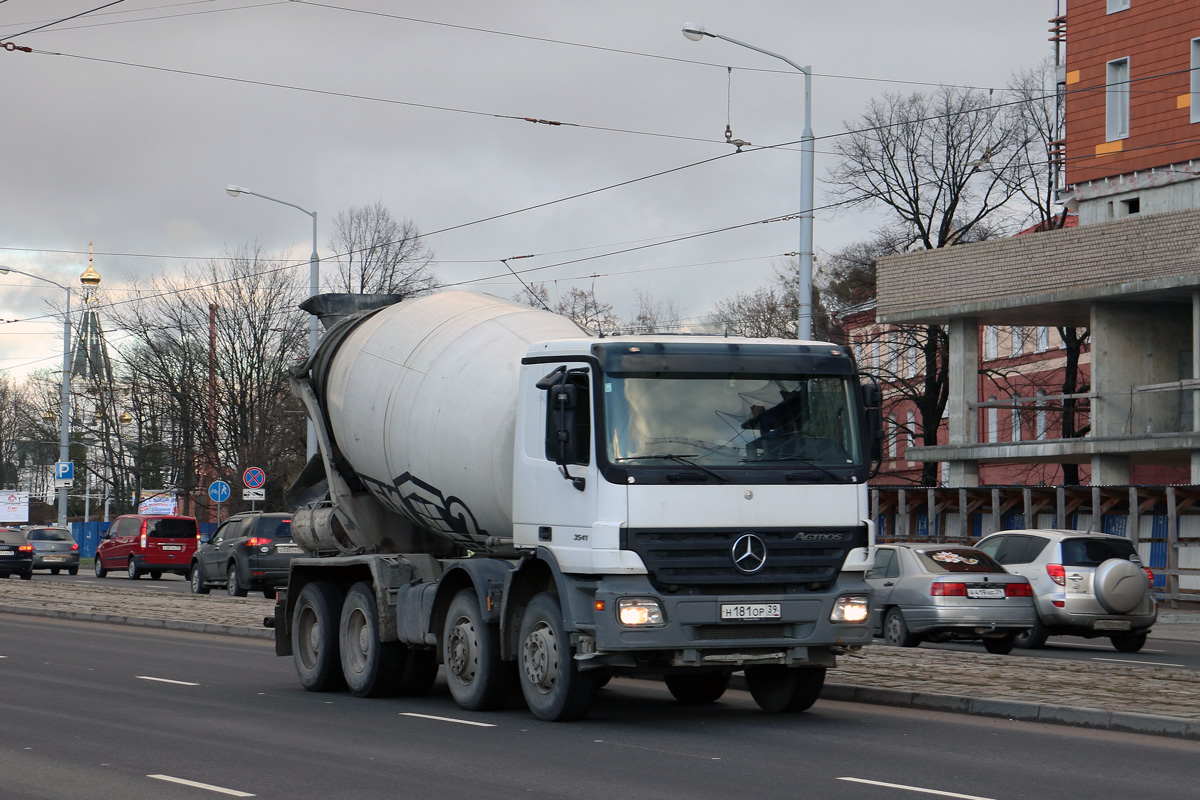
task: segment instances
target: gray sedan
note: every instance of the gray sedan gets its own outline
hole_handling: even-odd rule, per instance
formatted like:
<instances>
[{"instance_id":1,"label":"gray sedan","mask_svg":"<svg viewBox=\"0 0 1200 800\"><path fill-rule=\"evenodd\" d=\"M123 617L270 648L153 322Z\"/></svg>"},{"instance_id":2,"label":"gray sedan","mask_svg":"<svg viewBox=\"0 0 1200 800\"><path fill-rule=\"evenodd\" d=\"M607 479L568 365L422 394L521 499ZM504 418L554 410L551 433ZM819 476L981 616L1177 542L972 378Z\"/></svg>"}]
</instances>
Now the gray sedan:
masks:
<instances>
[{"instance_id":1,"label":"gray sedan","mask_svg":"<svg viewBox=\"0 0 1200 800\"><path fill-rule=\"evenodd\" d=\"M1026 578L1010 574L989 556L975 548L953 545L902 543L882 545L877 548L874 567L864 576L875 592L872 604L872 629L892 646L916 647L922 641L940 642L982 640L987 652L999 654L1011 653L1016 636L1037 623L1032 589Z\"/></svg>"},{"instance_id":2,"label":"gray sedan","mask_svg":"<svg viewBox=\"0 0 1200 800\"><path fill-rule=\"evenodd\" d=\"M49 569L53 575L64 569L72 576L78 573L80 557L79 546L68 529L55 527L33 527L25 529L25 537L33 547L33 569Z\"/></svg>"}]
</instances>

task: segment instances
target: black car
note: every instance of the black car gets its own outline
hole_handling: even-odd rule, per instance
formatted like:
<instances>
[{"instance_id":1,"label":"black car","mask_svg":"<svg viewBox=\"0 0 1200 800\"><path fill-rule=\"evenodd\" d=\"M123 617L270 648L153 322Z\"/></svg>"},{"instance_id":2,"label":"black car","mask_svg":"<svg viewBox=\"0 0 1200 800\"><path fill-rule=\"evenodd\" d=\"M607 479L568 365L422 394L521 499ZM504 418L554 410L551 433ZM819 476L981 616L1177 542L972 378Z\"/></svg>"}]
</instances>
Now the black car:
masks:
<instances>
[{"instance_id":1,"label":"black car","mask_svg":"<svg viewBox=\"0 0 1200 800\"><path fill-rule=\"evenodd\" d=\"M211 587L225 587L229 595L242 598L250 591L262 591L267 598L274 598L277 588L287 585L290 560L305 553L293 542L291 534L291 515L286 513L246 512L231 517L212 534L202 534L189 568L192 593L207 594Z\"/></svg>"},{"instance_id":2,"label":"black car","mask_svg":"<svg viewBox=\"0 0 1200 800\"><path fill-rule=\"evenodd\" d=\"M16 573L24 580L31 580L33 572L33 547L19 530L4 528L0 528L0 577L6 578Z\"/></svg>"}]
</instances>

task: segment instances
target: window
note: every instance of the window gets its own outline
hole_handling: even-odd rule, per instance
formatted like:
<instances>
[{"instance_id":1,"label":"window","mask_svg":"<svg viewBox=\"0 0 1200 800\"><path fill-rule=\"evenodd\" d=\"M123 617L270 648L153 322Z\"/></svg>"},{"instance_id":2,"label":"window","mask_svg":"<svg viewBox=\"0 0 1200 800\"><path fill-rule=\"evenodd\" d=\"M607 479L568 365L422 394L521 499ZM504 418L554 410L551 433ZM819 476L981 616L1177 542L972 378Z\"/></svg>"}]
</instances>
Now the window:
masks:
<instances>
[{"instance_id":1,"label":"window","mask_svg":"<svg viewBox=\"0 0 1200 800\"><path fill-rule=\"evenodd\" d=\"M1129 102L1130 63L1128 58L1107 62L1106 91L1106 141L1113 141L1128 138L1130 121Z\"/></svg>"},{"instance_id":2,"label":"window","mask_svg":"<svg viewBox=\"0 0 1200 800\"><path fill-rule=\"evenodd\" d=\"M897 457L897 453L899 433L896 422L895 414L888 416L888 429L890 433L888 444L888 457L894 459Z\"/></svg>"},{"instance_id":3,"label":"window","mask_svg":"<svg viewBox=\"0 0 1200 800\"><path fill-rule=\"evenodd\" d=\"M915 411L911 409L907 413L907 425L908 429L907 440L906 455L908 449L916 446L916 436Z\"/></svg>"},{"instance_id":4,"label":"window","mask_svg":"<svg viewBox=\"0 0 1200 800\"><path fill-rule=\"evenodd\" d=\"M1036 330L1036 335L1035 352L1041 353L1049 350L1049 327L1045 326L1039 326Z\"/></svg>"},{"instance_id":5,"label":"window","mask_svg":"<svg viewBox=\"0 0 1200 800\"><path fill-rule=\"evenodd\" d=\"M986 414L987 424L987 442L998 442L998 410L994 407L989 407ZM988 396L988 402L993 403L998 399L994 396Z\"/></svg>"},{"instance_id":6,"label":"window","mask_svg":"<svg viewBox=\"0 0 1200 800\"><path fill-rule=\"evenodd\" d=\"M1140 213L1140 197L1135 197L1121 201L1121 206L1122 216L1126 216Z\"/></svg>"},{"instance_id":7,"label":"window","mask_svg":"<svg viewBox=\"0 0 1200 800\"><path fill-rule=\"evenodd\" d=\"M1129 9L1130 7L1130 0L1107 0L1107 8L1106 13L1110 14Z\"/></svg>"},{"instance_id":8,"label":"window","mask_svg":"<svg viewBox=\"0 0 1200 800\"><path fill-rule=\"evenodd\" d=\"M1200 122L1200 39L1192 39L1191 44L1190 105L1190 122L1195 123Z\"/></svg>"},{"instance_id":9,"label":"window","mask_svg":"<svg viewBox=\"0 0 1200 800\"><path fill-rule=\"evenodd\" d=\"M1014 326L1011 331L1011 337L1010 344L1012 357L1018 356L1022 353L1024 341L1024 329L1019 326Z\"/></svg>"},{"instance_id":10,"label":"window","mask_svg":"<svg viewBox=\"0 0 1200 800\"><path fill-rule=\"evenodd\" d=\"M1020 395L1013 395L1014 405L1011 420L1011 441L1017 442L1022 440L1022 417L1020 407Z\"/></svg>"},{"instance_id":11,"label":"window","mask_svg":"<svg viewBox=\"0 0 1200 800\"><path fill-rule=\"evenodd\" d=\"M988 360L996 359L998 352L998 328L995 326L985 326L984 353L984 358Z\"/></svg>"},{"instance_id":12,"label":"window","mask_svg":"<svg viewBox=\"0 0 1200 800\"><path fill-rule=\"evenodd\" d=\"M1036 439L1045 439L1047 435L1047 414L1045 402L1042 398L1046 396L1045 390L1038 389L1037 394L1039 399L1036 405Z\"/></svg>"},{"instance_id":13,"label":"window","mask_svg":"<svg viewBox=\"0 0 1200 800\"><path fill-rule=\"evenodd\" d=\"M907 377L912 378L917 376L918 372L918 357L921 351L915 346L915 343L910 343L907 349Z\"/></svg>"}]
</instances>

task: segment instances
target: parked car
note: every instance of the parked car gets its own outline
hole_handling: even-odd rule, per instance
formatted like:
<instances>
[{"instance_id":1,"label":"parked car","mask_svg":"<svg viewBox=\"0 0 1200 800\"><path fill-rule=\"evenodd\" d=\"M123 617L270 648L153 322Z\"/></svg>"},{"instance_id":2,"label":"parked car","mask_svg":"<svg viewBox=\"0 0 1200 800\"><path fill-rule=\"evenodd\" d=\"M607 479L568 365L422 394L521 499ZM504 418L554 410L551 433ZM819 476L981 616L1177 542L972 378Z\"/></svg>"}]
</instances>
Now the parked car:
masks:
<instances>
[{"instance_id":1,"label":"parked car","mask_svg":"<svg viewBox=\"0 0 1200 800\"><path fill-rule=\"evenodd\" d=\"M119 516L104 534L96 552L94 566L96 578L104 578L109 571L125 570L129 579L134 580L147 573L156 580L168 572L186 576L197 545L200 530L194 517L162 515L134 515Z\"/></svg>"},{"instance_id":2,"label":"parked car","mask_svg":"<svg viewBox=\"0 0 1200 800\"><path fill-rule=\"evenodd\" d=\"M33 547L25 538L21 531L8 528L0 528L0 577L7 578L14 574L18 575L24 580L31 580L33 571Z\"/></svg>"},{"instance_id":3,"label":"parked car","mask_svg":"<svg viewBox=\"0 0 1200 800\"><path fill-rule=\"evenodd\" d=\"M898 543L878 546L875 555L875 566L864 576L873 589L872 620L874 632L892 646L915 647L922 641L940 642L981 640L989 653L1008 654L1013 648L1017 635L1034 625L1037 620L1030 583L1024 578L1010 574L985 553L971 547L922 543Z\"/></svg>"},{"instance_id":4,"label":"parked car","mask_svg":"<svg viewBox=\"0 0 1200 800\"><path fill-rule=\"evenodd\" d=\"M1143 566L1132 541L1124 537L1094 532L1036 529L1003 531L985 537L977 544L978 548L992 556L1011 573L1027 577L1034 588L1037 612L1036 624L1016 641L1017 647L1034 648L1043 646L1050 635L1072 635L1090 638L1107 637L1119 652L1136 652L1144 646L1147 634L1157 618L1157 604L1152 592L1153 574Z\"/></svg>"},{"instance_id":5,"label":"parked car","mask_svg":"<svg viewBox=\"0 0 1200 800\"><path fill-rule=\"evenodd\" d=\"M259 512L245 512L233 516L219 527L215 533L201 535L199 545L192 559L190 571L191 591L198 594L208 593L213 586L224 587L229 595L243 598L250 591L262 591L267 598L274 598L277 588L287 585L290 561L304 552L293 542L291 531L291 515L287 513Z\"/></svg>"},{"instance_id":6,"label":"parked car","mask_svg":"<svg viewBox=\"0 0 1200 800\"><path fill-rule=\"evenodd\" d=\"M33 569L49 569L51 574L58 575L62 569L66 569L71 576L78 573L80 556L79 545L75 541L70 530L58 527L30 526L23 530L27 540L33 547Z\"/></svg>"}]
</instances>

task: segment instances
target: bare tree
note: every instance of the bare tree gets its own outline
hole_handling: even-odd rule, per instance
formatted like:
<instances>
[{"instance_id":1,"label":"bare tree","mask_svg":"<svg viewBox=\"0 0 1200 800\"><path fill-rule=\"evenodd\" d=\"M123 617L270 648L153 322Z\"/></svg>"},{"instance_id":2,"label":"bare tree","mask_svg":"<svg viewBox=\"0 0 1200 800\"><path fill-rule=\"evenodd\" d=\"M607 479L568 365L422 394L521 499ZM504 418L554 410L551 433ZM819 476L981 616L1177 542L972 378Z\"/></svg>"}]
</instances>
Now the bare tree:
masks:
<instances>
[{"instance_id":1,"label":"bare tree","mask_svg":"<svg viewBox=\"0 0 1200 800\"><path fill-rule=\"evenodd\" d=\"M633 317L625 326L629 332L644 334L662 332L674 332L679 330L681 314L672 301L668 300L657 300L645 289L636 287L635 292L638 302L638 307Z\"/></svg>"},{"instance_id":2,"label":"bare tree","mask_svg":"<svg viewBox=\"0 0 1200 800\"><path fill-rule=\"evenodd\" d=\"M26 431L23 423L30 415L29 402L25 388L21 383L5 374L0 373L0 488L17 489L19 476L18 468L20 463L20 443Z\"/></svg>"},{"instance_id":3,"label":"bare tree","mask_svg":"<svg viewBox=\"0 0 1200 800\"><path fill-rule=\"evenodd\" d=\"M512 299L537 308L543 308L571 319L581 327L592 333L612 334L621 330L624 323L614 313L612 305L601 301L596 297L594 286L586 290L573 287L552 303L549 290L544 283L530 283Z\"/></svg>"},{"instance_id":4,"label":"bare tree","mask_svg":"<svg viewBox=\"0 0 1200 800\"><path fill-rule=\"evenodd\" d=\"M428 293L439 285L430 265L433 257L412 220L397 221L380 201L339 211L334 220L334 230L328 244L336 253L337 275L326 283L335 291L354 293L389 293L412 297Z\"/></svg>"}]
</instances>

